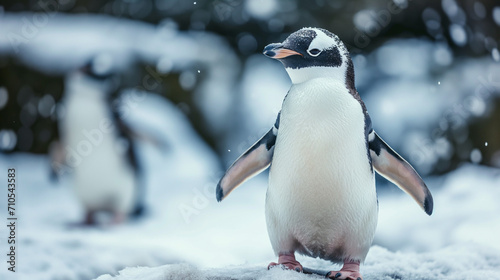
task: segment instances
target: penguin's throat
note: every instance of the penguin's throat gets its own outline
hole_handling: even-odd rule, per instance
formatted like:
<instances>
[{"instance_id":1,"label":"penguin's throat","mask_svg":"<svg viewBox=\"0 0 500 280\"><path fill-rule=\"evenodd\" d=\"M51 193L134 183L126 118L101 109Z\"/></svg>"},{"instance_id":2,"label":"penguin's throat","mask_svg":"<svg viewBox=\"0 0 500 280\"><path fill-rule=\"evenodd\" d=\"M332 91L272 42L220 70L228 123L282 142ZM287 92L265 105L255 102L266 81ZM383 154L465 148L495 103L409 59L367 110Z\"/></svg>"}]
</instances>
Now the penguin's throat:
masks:
<instances>
[{"instance_id":1,"label":"penguin's throat","mask_svg":"<svg viewBox=\"0 0 500 280\"><path fill-rule=\"evenodd\" d=\"M319 78L327 78L332 80L336 80L339 82L346 83L346 70L343 66L337 67L329 67L319 66L299 68L295 69L291 68L285 68L293 84L299 84L311 80Z\"/></svg>"}]
</instances>

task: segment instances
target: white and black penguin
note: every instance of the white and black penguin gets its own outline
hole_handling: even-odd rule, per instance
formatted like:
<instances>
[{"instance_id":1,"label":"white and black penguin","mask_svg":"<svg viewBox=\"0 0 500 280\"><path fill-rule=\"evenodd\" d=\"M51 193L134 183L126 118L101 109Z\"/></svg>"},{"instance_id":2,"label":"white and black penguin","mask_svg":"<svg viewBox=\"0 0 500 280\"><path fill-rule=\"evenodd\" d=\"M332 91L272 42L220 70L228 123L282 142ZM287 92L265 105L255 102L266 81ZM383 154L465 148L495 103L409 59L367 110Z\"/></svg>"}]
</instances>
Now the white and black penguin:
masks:
<instances>
[{"instance_id":1,"label":"white and black penguin","mask_svg":"<svg viewBox=\"0 0 500 280\"><path fill-rule=\"evenodd\" d=\"M411 195L429 216L433 209L433 199L426 185L410 164L389 147L373 129L367 110L355 87L353 63L345 46L337 36L327 30L316 28L304 28L292 34L282 43L271 44L265 47L264 55L281 61L293 83L283 103L275 124L264 136L234 162L219 182L216 192L217 200L221 201L235 188L246 180L271 166L266 201L266 219L269 237L275 254L279 256L279 263L271 263L269 267L281 265L301 272L304 268L295 260L294 252L343 264L341 270L328 272L327 277L335 279L362 279L358 266L364 261L373 240L377 223L378 207L374 170Z\"/></svg>"},{"instance_id":2,"label":"white and black penguin","mask_svg":"<svg viewBox=\"0 0 500 280\"><path fill-rule=\"evenodd\" d=\"M102 55L94 58L84 67L68 75L66 79L66 86L62 101L64 112L59 119L59 126L61 149L67 154L66 159L71 158L72 162L67 164L71 167L74 187L77 197L82 204L86 212L83 224L91 225L96 223L96 213L101 212L107 212L112 214L112 223L120 223L131 217L138 217L143 211L143 191L140 168L136 153L135 147L130 134L131 130L127 127L118 114L117 107L112 104L112 93L116 88L115 77L110 56Z\"/></svg>"}]
</instances>

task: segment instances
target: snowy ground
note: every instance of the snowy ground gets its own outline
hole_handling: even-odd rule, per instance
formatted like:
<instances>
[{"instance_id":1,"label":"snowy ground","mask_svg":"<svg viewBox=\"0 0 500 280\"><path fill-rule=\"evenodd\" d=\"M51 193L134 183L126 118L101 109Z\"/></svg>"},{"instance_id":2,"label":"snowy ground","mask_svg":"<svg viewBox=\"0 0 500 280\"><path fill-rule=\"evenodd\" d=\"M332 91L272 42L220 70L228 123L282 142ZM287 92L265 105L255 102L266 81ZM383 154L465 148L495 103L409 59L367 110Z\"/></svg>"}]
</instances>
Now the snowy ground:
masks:
<instances>
[{"instance_id":1,"label":"snowy ground","mask_svg":"<svg viewBox=\"0 0 500 280\"><path fill-rule=\"evenodd\" d=\"M391 252L379 246L374 246L369 253L365 266L361 268L364 279L378 279L382 280L407 279L498 279L498 267L500 263L500 255L498 251L470 244L460 244L427 253L407 253ZM286 271L276 268L269 271L265 269L266 263L246 265L223 268L199 269L191 265L185 264L166 265L153 268L128 268L120 272L119 276L113 277L109 275L103 275L95 280L123 280L142 279L147 280L170 279L277 279L305 280L310 279L326 279L318 275L308 275L291 271ZM319 266L323 269L327 267L324 263L317 261L305 262Z\"/></svg>"},{"instance_id":2,"label":"snowy ground","mask_svg":"<svg viewBox=\"0 0 500 280\"><path fill-rule=\"evenodd\" d=\"M432 178L428 181L434 193L435 211L432 217L425 216L411 199L399 191L385 191L380 197L380 219L375 244L370 251L365 264L360 268L366 280L367 279L499 279L500 261L500 242L498 238L500 231L500 206L497 201L500 196L500 171L476 166L469 165L463 167L443 178ZM129 268L119 272L119 276L103 275L97 280L160 279L321 279L321 276L300 274L295 272L276 269L269 271L265 269L270 259L260 259L255 262L247 260L239 264L221 268L209 268L201 265L197 267L187 263L168 265L152 268L145 267ZM339 267L320 260L300 257L302 264L310 268L326 271ZM230 250L239 257L259 250L269 250L267 243L254 244L254 249L250 251ZM238 226L245 224L241 221ZM248 240L237 237L242 241ZM240 230L245 234L245 229Z\"/></svg>"},{"instance_id":3,"label":"snowy ground","mask_svg":"<svg viewBox=\"0 0 500 280\"><path fill-rule=\"evenodd\" d=\"M157 121L149 121L169 144L166 152L145 143L140 146L141 158L147 170L148 200L148 214L144 219L124 225L86 229L70 227L71 223L81 220L82 212L70 188L70 181L66 178L56 185L48 180L48 162L46 157L21 154L0 156L0 171L15 166L18 178L18 260L16 273L7 273L6 266L0 271L0 279L117 279L312 279L319 278L277 269L266 271L267 262L275 260L267 235L264 216L264 205L266 178L265 173L246 183L220 204L215 202L214 189L220 174L215 156L206 148L189 127L177 108L156 96L148 96L134 109L135 121L144 120L154 115ZM380 192L380 208L379 223L374 245L361 269L366 279L497 279L500 268L500 220L497 216L500 212L500 170L466 164L445 177L425 179L434 195L435 209L431 217L426 216L411 198L392 186ZM323 261L299 257L306 267L323 270L338 268ZM2 257L6 259L6 227L1 227ZM5 209L5 199L1 199L0 209ZM5 181L6 172L2 172L0 180ZM6 190L1 190L1 197L6 198ZM6 212L1 211L4 222Z\"/></svg>"}]
</instances>

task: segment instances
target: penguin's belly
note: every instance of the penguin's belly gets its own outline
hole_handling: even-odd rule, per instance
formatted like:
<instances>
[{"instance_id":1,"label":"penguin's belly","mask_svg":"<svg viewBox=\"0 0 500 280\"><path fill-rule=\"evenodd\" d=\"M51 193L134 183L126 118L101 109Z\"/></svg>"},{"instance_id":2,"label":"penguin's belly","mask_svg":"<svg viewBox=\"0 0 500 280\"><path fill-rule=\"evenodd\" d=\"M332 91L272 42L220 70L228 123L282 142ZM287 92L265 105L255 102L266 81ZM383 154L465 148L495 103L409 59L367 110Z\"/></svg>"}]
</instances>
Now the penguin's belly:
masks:
<instances>
[{"instance_id":1,"label":"penguin's belly","mask_svg":"<svg viewBox=\"0 0 500 280\"><path fill-rule=\"evenodd\" d=\"M119 139L115 128L108 130L101 130L103 120L112 121L108 112L102 103L86 98L79 100L74 100L68 104L68 113L63 123L63 133L67 149L71 153L74 160L73 168L75 192L86 208L90 210L105 210L123 213L130 213L133 207L135 187L135 177L133 169L126 161L125 149Z\"/></svg>"},{"instance_id":2,"label":"penguin's belly","mask_svg":"<svg viewBox=\"0 0 500 280\"><path fill-rule=\"evenodd\" d=\"M273 247L277 253L297 250L304 254L333 261L340 261L347 259L364 260L372 241L377 221L377 202L374 177L370 167L364 134L364 117L361 106L348 92L336 92L334 87L328 88L323 87L310 91L292 88L284 103L281 115L281 120L270 173L270 179L266 205L266 214L269 233Z\"/></svg>"}]
</instances>

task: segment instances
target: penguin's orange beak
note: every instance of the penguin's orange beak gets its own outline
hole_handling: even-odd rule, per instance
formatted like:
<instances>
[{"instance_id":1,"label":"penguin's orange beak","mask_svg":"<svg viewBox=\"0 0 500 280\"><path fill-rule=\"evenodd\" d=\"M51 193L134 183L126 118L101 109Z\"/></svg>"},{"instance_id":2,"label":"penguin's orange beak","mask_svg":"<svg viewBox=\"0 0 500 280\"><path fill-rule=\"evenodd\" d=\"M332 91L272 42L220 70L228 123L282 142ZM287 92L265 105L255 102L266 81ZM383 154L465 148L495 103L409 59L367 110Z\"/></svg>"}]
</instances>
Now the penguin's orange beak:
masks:
<instances>
[{"instance_id":1,"label":"penguin's orange beak","mask_svg":"<svg viewBox=\"0 0 500 280\"><path fill-rule=\"evenodd\" d=\"M263 54L267 56L268 57L275 59L279 59L294 55L298 55L303 56L303 55L295 51L289 49L283 48L283 45L278 43L274 43L276 44L270 44L264 48Z\"/></svg>"}]
</instances>

